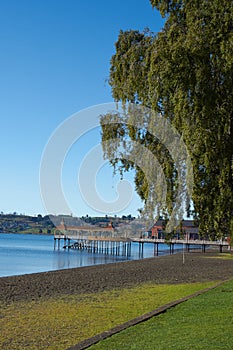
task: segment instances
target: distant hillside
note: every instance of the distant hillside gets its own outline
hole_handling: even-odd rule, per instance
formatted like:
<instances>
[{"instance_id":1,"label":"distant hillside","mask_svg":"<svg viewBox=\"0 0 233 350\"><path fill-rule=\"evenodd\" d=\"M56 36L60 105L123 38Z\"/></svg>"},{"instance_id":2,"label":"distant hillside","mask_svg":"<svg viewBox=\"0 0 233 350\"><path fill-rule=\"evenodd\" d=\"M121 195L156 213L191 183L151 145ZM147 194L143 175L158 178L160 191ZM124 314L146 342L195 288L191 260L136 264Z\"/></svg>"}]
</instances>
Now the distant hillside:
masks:
<instances>
[{"instance_id":1,"label":"distant hillside","mask_svg":"<svg viewBox=\"0 0 233 350\"><path fill-rule=\"evenodd\" d=\"M53 230L54 226L48 215L43 217L40 215L34 217L34 216L21 215L11 214L1 214L0 217L0 232L5 233L40 233L51 234Z\"/></svg>"},{"instance_id":2,"label":"distant hillside","mask_svg":"<svg viewBox=\"0 0 233 350\"><path fill-rule=\"evenodd\" d=\"M94 226L103 227L107 226L110 221L115 228L123 224L127 224L133 221L135 218L130 215L126 216L123 215L121 218L117 217L110 217L106 215L105 217L91 217L87 215L80 218L67 215L47 215L43 217L42 215L33 216L12 214L0 214L0 233L22 233L45 234L53 234L54 229L55 225L59 225L63 221L68 226L81 226L87 224L96 225Z\"/></svg>"}]
</instances>

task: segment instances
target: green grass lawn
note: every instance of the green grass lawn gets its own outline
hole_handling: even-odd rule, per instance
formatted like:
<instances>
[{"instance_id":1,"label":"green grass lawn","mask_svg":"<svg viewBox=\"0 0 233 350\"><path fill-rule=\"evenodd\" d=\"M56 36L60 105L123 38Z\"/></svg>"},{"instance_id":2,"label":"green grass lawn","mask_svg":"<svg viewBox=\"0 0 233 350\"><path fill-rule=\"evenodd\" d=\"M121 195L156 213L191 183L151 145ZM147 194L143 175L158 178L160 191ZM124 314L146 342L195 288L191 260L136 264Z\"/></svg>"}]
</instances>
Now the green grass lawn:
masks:
<instances>
[{"instance_id":1,"label":"green grass lawn","mask_svg":"<svg viewBox=\"0 0 233 350\"><path fill-rule=\"evenodd\" d=\"M150 350L166 350L170 349L181 350L201 349L218 350L233 349L233 281L230 281L204 294L187 301L170 309L165 313L155 317L145 322L125 330L89 348L91 350Z\"/></svg>"},{"instance_id":2,"label":"green grass lawn","mask_svg":"<svg viewBox=\"0 0 233 350\"><path fill-rule=\"evenodd\" d=\"M143 314L153 310L160 306L188 295L212 285L214 283L199 283L176 285L157 285L148 283L132 288L115 290L92 294L74 295L64 295L57 298L44 299L27 302L15 302L8 305L0 304L1 309L0 314L0 348L4 350L22 350L20 349L41 350L46 349L63 350L79 342ZM113 349L138 349L137 342L134 342L131 333L134 329L133 328L119 336L123 339L112 340ZM140 335L141 347L144 350L150 349L142 344L148 339L147 328L156 327L151 320L148 326L142 325L143 329L138 331L145 333ZM108 343L99 344L97 349L110 349ZM125 336L128 340L127 347L122 347L125 343ZM138 330L135 328L135 335L133 337L136 337ZM225 295L232 295L226 291ZM152 345L151 349L155 349Z\"/></svg>"},{"instance_id":3,"label":"green grass lawn","mask_svg":"<svg viewBox=\"0 0 233 350\"><path fill-rule=\"evenodd\" d=\"M233 259L233 249L231 253L230 252L224 253L220 253L218 257L218 258L227 259Z\"/></svg>"}]
</instances>

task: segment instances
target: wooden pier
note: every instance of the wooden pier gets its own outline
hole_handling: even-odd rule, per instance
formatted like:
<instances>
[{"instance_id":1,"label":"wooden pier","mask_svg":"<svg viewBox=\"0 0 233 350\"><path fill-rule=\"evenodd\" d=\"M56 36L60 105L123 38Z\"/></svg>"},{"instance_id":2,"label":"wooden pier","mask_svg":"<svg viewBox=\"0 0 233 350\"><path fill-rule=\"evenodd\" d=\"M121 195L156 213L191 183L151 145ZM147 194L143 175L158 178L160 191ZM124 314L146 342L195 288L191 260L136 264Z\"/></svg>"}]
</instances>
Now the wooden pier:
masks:
<instances>
[{"instance_id":1,"label":"wooden pier","mask_svg":"<svg viewBox=\"0 0 233 350\"><path fill-rule=\"evenodd\" d=\"M198 248L205 252L207 247L214 246L219 248L219 252L222 253L224 248L226 249L230 249L229 242L225 240L214 241L201 239L190 239L190 235L186 235L184 239L172 239L168 240L155 238L147 238L127 237L125 233L124 237L117 227L115 229L110 221L106 227L90 225L74 226L66 225L62 218L61 224L57 226L54 235L54 249L60 249L62 244L62 249L69 249L86 250L91 253L97 253L109 255L117 255L131 257L131 247L132 243L138 243L139 247L139 258L143 258L144 250L144 244L149 243L154 245L154 256L158 256L160 251L160 245L164 244L168 245L170 254L173 254L178 245L182 251L189 251L194 248Z\"/></svg>"},{"instance_id":2,"label":"wooden pier","mask_svg":"<svg viewBox=\"0 0 233 350\"><path fill-rule=\"evenodd\" d=\"M224 248L229 248L229 243L226 241L221 240L217 241L203 240L172 239L168 241L169 240L162 239L140 238L134 238L133 237L132 242L138 242L140 247L139 250L142 254L143 256L143 247L144 243L153 243L154 245L154 255L159 255L159 244L166 244L169 246L170 254L173 254L175 249L175 245L180 245L184 250L189 251L194 247L200 247L203 253L204 252L205 252L207 247L212 246L219 247L219 252L222 253Z\"/></svg>"},{"instance_id":3,"label":"wooden pier","mask_svg":"<svg viewBox=\"0 0 233 350\"><path fill-rule=\"evenodd\" d=\"M180 245L181 249L188 251L194 248L200 248L204 254L207 247L214 246L219 248L219 252L222 253L224 248L227 249L230 247L227 241L193 240L172 239L168 241L164 239L138 238L111 237L93 236L89 235L67 234L54 234L54 249L58 248L69 249L86 250L91 253L96 253L110 255L124 256L131 257L131 244L134 242L139 244L139 258L142 258L144 253L144 244L150 243L154 245L154 255L158 257L160 250L159 248L161 244L166 244L169 246L169 250L170 254L173 254L175 250L175 246Z\"/></svg>"},{"instance_id":4,"label":"wooden pier","mask_svg":"<svg viewBox=\"0 0 233 350\"><path fill-rule=\"evenodd\" d=\"M117 237L106 237L75 235L71 235L67 234L65 235L54 235L54 248L55 250L57 245L59 250L61 247L61 241L62 243L62 249L69 249L86 250L91 253L97 253L109 255L126 256L131 256L131 248L132 240L127 238Z\"/></svg>"},{"instance_id":5,"label":"wooden pier","mask_svg":"<svg viewBox=\"0 0 233 350\"><path fill-rule=\"evenodd\" d=\"M57 226L54 237L54 250L58 242L58 249L60 249L61 241L63 241L62 247L65 249L71 249L86 250L91 253L99 253L109 255L116 255L127 256L127 257L131 255L131 246L132 240L128 238L124 237L119 237L119 235L110 222L107 227L101 227L89 225L87 226L67 226L64 222L62 219L61 225Z\"/></svg>"}]
</instances>

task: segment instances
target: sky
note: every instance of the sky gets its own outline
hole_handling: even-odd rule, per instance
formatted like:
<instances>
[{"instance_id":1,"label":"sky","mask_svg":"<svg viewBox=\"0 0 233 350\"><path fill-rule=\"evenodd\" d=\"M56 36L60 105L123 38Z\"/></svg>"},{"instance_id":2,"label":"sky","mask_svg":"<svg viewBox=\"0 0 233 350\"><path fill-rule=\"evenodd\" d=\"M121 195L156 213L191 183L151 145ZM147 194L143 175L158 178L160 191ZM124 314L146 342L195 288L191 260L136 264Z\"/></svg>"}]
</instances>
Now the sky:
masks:
<instances>
[{"instance_id":1,"label":"sky","mask_svg":"<svg viewBox=\"0 0 233 350\"><path fill-rule=\"evenodd\" d=\"M146 26L156 33L162 28L163 22L158 12L152 9L149 0L125 0L111 1L101 0L97 1L67 0L0 0L0 114L1 128L0 147L1 151L0 212L39 215L48 215L47 208L41 195L40 175L42 158L51 137L70 116L92 107L112 102L111 90L106 81L109 75L110 61L120 29L126 30L133 29L143 30ZM72 214L77 216L88 215L111 215L112 209L105 213L91 206L81 197L78 185L78 170L88 152L100 142L100 130L96 127L72 145L64 160L62 172L62 187ZM97 190L107 202L115 200L118 177L114 178L112 168L106 162L96 176ZM117 215L137 215L137 209L142 205L135 192L127 207L113 213ZM133 174L128 174L128 181L133 182ZM90 181L87 173L86 182ZM63 214L58 212L48 214ZM80 123L84 120L81 116Z\"/></svg>"}]
</instances>

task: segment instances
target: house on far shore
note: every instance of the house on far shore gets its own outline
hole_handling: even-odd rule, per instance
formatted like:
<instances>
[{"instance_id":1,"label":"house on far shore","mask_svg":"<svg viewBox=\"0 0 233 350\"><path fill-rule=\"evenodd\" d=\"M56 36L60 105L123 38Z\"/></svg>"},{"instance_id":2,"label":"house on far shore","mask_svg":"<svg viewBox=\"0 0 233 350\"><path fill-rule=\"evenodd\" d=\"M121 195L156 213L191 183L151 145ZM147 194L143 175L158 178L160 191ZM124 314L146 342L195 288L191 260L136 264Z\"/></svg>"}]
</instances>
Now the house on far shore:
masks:
<instances>
[{"instance_id":1,"label":"house on far shore","mask_svg":"<svg viewBox=\"0 0 233 350\"><path fill-rule=\"evenodd\" d=\"M180 232L180 229L177 229L175 235L174 239L175 238L179 239L180 238L184 238L188 240L194 240L199 239L198 229L199 228L195 225L194 220L182 220L182 232ZM152 238L153 239L163 239L164 237L164 221L162 220L158 220L153 226L149 232L148 230L148 237Z\"/></svg>"}]
</instances>

